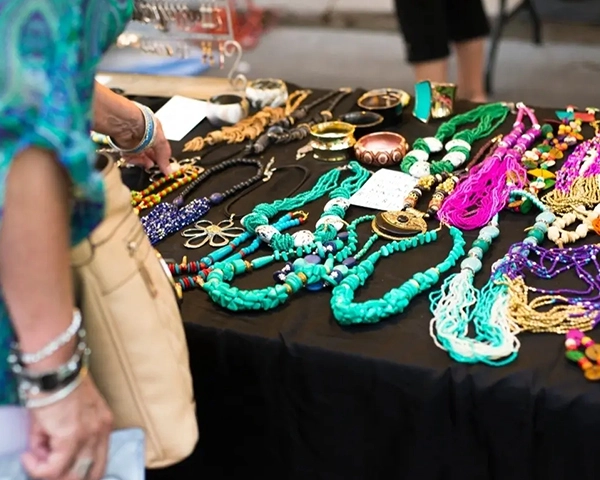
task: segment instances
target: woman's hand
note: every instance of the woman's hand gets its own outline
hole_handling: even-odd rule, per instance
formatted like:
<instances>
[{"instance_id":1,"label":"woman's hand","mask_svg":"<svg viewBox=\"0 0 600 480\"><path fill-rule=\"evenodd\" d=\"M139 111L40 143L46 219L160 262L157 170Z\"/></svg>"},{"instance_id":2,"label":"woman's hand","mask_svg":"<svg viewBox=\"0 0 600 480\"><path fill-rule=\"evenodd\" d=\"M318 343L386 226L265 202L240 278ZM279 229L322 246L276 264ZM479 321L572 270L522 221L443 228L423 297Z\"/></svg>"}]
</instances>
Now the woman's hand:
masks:
<instances>
[{"instance_id":1,"label":"woman's hand","mask_svg":"<svg viewBox=\"0 0 600 480\"><path fill-rule=\"evenodd\" d=\"M30 450L22 456L23 465L30 476L35 479L46 480L101 480L104 474L107 460L109 436L112 428L112 416L106 403L97 390L90 376L88 374L80 386L65 399L47 407L30 410L31 419Z\"/></svg>"},{"instance_id":2,"label":"woman's hand","mask_svg":"<svg viewBox=\"0 0 600 480\"><path fill-rule=\"evenodd\" d=\"M163 174L167 175L173 172L170 164L171 152L171 147L169 142L166 138L159 120L156 118L156 134L153 146L145 150L139 154L132 155L124 153L123 157L129 163L147 168L157 164ZM136 138L131 136L129 140L125 139L119 142L118 138L113 138L118 144L124 148L133 148L139 144L143 137ZM142 115L141 124L142 137L145 128L144 121Z\"/></svg>"},{"instance_id":3,"label":"woman's hand","mask_svg":"<svg viewBox=\"0 0 600 480\"><path fill-rule=\"evenodd\" d=\"M143 139L145 131L145 121L141 110L131 101L113 92L108 88L96 82L94 104L94 122L93 129L97 132L110 136L119 147L126 149L135 148ZM170 164L171 148L169 143L164 134L160 121L156 118L156 129L154 145L140 154L123 156L127 161L147 168L156 164L165 175L172 173L172 169Z\"/></svg>"}]
</instances>

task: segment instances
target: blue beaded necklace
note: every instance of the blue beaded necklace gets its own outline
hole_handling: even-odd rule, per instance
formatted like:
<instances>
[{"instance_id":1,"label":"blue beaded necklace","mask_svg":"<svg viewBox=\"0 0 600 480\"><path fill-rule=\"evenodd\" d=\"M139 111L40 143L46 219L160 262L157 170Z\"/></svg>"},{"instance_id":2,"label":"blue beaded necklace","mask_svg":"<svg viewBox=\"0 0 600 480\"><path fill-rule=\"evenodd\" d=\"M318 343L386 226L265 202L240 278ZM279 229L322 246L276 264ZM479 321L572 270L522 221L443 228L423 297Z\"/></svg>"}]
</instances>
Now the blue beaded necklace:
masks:
<instances>
[{"instance_id":1,"label":"blue beaded necklace","mask_svg":"<svg viewBox=\"0 0 600 480\"><path fill-rule=\"evenodd\" d=\"M399 252L404 252L424 244L435 242L438 237L438 231L428 231L407 239L393 241L381 247L355 266L351 268L343 280L332 289L331 306L334 317L341 325L371 324L378 323L386 318L403 312L415 296L429 289L438 282L442 274L450 270L464 253L465 242L462 233L454 227L450 227L449 232L453 240L453 245L447 258L435 267L430 268L421 273L417 273L410 279L400 286L390 290L379 299L374 299L359 303L354 302L355 292L364 285L373 273L377 262L383 257L387 257ZM331 283L337 283L332 278Z\"/></svg>"},{"instance_id":2,"label":"blue beaded necklace","mask_svg":"<svg viewBox=\"0 0 600 480\"><path fill-rule=\"evenodd\" d=\"M194 261L188 262L186 257L181 263L168 263L169 270L174 277L182 277L175 280L182 292L197 288L203 284L214 265L214 264L227 258L230 261L244 259L258 250L262 242L259 237L254 237L251 243L247 246L235 253L238 248L244 243L253 237L252 233L246 232L235 238L227 245L213 251L198 261ZM281 217L274 225L280 232L303 224L307 217L301 212L287 214Z\"/></svg>"},{"instance_id":3,"label":"blue beaded necklace","mask_svg":"<svg viewBox=\"0 0 600 480\"><path fill-rule=\"evenodd\" d=\"M154 245L172 234L199 220L206 215L212 206L217 205L238 192L251 186L263 178L265 170L260 160L246 158L226 160L203 172L172 202L161 202L147 215L141 218L142 225L149 238L152 245ZM244 165L255 166L257 170L256 174L222 192L216 192L207 197L197 198L184 206L185 198L200 184L213 175L228 169Z\"/></svg>"}]
</instances>

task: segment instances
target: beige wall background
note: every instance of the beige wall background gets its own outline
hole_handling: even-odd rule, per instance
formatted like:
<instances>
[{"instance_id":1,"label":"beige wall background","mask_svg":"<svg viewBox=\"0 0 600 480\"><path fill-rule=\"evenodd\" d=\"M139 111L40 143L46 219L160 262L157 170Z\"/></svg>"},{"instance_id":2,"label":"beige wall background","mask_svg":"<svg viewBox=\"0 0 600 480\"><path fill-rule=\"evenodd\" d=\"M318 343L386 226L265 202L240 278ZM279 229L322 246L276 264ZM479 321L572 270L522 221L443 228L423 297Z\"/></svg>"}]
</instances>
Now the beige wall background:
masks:
<instances>
[{"instance_id":1,"label":"beige wall background","mask_svg":"<svg viewBox=\"0 0 600 480\"><path fill-rule=\"evenodd\" d=\"M263 7L284 9L290 12L306 12L315 13L323 11L329 3L334 2L337 9L345 11L355 11L384 12L392 11L392 0L371 0L367 1L361 0L255 0L255 4ZM489 15L494 16L497 14L499 6L499 0L484 0L485 5ZM515 5L519 3L519 0L510 0L508 5ZM412 1L420 1L418 0L409 0Z\"/></svg>"}]
</instances>

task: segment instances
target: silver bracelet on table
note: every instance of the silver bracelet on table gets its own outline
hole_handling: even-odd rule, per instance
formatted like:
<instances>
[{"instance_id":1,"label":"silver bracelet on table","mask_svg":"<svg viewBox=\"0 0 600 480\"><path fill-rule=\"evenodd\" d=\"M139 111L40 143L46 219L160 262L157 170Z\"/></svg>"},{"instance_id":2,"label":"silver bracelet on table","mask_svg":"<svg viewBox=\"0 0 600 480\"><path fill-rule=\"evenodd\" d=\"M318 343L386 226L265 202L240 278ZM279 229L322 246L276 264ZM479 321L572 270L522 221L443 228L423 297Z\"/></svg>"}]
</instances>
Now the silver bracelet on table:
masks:
<instances>
[{"instance_id":1,"label":"silver bracelet on table","mask_svg":"<svg viewBox=\"0 0 600 480\"><path fill-rule=\"evenodd\" d=\"M82 318L79 309L74 309L73 313L72 322L66 330L56 338L50 342L39 351L32 353L17 353L20 362L25 365L29 365L37 363L49 357L55 353L61 348L71 341L81 328L82 322ZM19 349L19 346L17 342L11 347L16 353Z\"/></svg>"},{"instance_id":2,"label":"silver bracelet on table","mask_svg":"<svg viewBox=\"0 0 600 480\"><path fill-rule=\"evenodd\" d=\"M157 131L156 126L156 118L152 110L145 106L136 102L133 102L141 111L143 115L145 124L144 134L139 144L135 147L131 149L124 149L120 147L114 142L110 136L106 137L106 141L111 148L123 154L137 154L151 147L154 143Z\"/></svg>"}]
</instances>

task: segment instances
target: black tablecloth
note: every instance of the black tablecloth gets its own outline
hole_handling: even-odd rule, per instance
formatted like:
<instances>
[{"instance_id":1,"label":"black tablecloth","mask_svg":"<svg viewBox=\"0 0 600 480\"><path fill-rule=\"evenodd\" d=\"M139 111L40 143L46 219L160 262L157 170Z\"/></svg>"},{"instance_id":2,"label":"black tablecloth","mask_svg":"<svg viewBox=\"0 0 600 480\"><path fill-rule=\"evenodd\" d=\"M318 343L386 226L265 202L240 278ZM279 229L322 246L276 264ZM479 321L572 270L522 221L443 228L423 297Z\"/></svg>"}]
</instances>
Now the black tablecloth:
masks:
<instances>
[{"instance_id":1,"label":"black tablecloth","mask_svg":"<svg viewBox=\"0 0 600 480\"><path fill-rule=\"evenodd\" d=\"M339 326L330 314L329 292L300 292L291 302L271 312L231 313L214 305L203 291L186 292L183 310L190 350L201 434L199 450L184 464L162 472L162 478L246 478L354 480L403 479L543 479L593 478L600 461L596 455L595 431L600 431L600 388L585 381L578 368L565 360L562 336L546 334L522 335L522 347L517 361L506 367L467 366L450 360L446 353L435 347L428 331L430 317L428 295L418 296L405 313L375 326L347 328ZM358 300L378 297L414 274L438 263L446 256L450 245L447 234L437 243L383 260ZM532 224L532 217L506 212L501 215L501 238L492 247L476 285L486 282L492 262L504 254L512 243L524 239L523 230ZM302 176L292 169L240 200L235 209L238 213L248 213L256 203L284 197ZM181 236L175 235L157 246L165 257L198 259L209 250L184 250ZM435 133L438 124L421 125L406 112L397 130L409 140ZM203 195L222 190L251 172L243 168L213 178L199 189ZM271 286L274 267L249 274L235 283L241 288ZM268 149L263 158L275 157L277 165L294 163L298 144ZM313 171L305 190L333 165L306 158L301 162ZM312 229L322 210L325 200L307 206L311 214L307 227ZM334 113L341 114L354 109L358 91L341 103ZM222 209L213 209L206 218L219 221L225 217ZM211 166L211 158L221 157L226 148L209 154L202 162ZM204 122L185 139L210 131ZM352 207L347 218L353 219L367 211ZM554 117L553 111L536 111L540 119ZM511 115L500 131L508 132L515 117ZM174 155L179 156L184 142L174 144ZM460 112L473 106L465 103L456 106ZM161 102L146 100L153 108ZM477 232L469 232L467 238L473 240Z\"/></svg>"}]
</instances>

